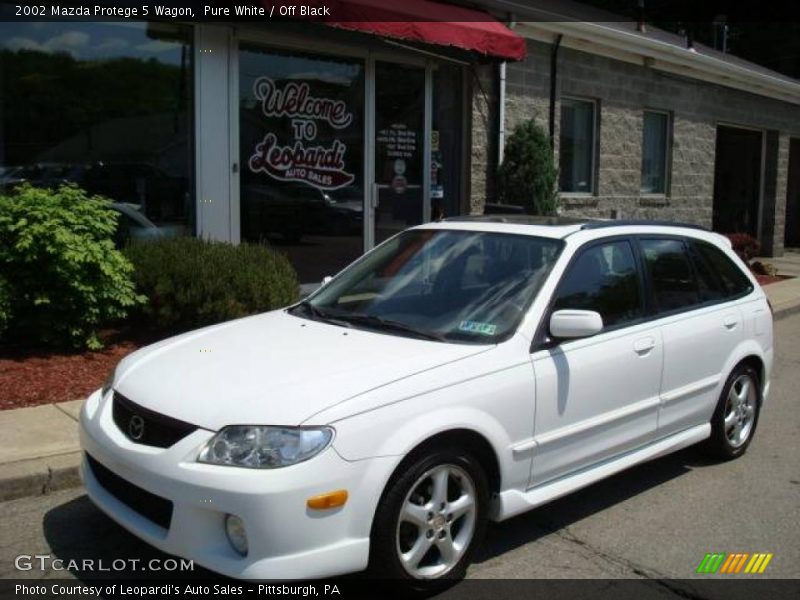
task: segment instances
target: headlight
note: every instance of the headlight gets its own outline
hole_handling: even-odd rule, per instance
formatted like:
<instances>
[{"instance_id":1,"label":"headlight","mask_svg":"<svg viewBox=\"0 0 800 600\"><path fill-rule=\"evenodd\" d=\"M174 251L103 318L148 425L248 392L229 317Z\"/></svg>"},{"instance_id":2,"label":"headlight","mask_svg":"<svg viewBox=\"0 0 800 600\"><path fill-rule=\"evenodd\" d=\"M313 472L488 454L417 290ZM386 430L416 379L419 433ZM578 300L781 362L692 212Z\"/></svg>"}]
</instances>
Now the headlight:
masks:
<instances>
[{"instance_id":1,"label":"headlight","mask_svg":"<svg viewBox=\"0 0 800 600\"><path fill-rule=\"evenodd\" d=\"M302 462L311 458L326 448L333 437L333 429L328 427L295 427L249 426L237 425L224 427L209 441L200 453L197 460L204 463L255 468L279 468Z\"/></svg>"}]
</instances>

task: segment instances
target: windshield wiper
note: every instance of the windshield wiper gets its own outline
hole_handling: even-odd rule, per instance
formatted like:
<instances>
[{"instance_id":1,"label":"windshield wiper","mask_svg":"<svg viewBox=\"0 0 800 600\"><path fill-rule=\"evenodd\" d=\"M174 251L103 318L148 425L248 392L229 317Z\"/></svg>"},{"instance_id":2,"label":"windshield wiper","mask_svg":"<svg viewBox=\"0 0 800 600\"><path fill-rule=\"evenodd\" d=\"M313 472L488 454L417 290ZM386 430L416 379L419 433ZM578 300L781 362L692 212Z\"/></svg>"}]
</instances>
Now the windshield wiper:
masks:
<instances>
[{"instance_id":1,"label":"windshield wiper","mask_svg":"<svg viewBox=\"0 0 800 600\"><path fill-rule=\"evenodd\" d=\"M422 330L400 322L387 319L374 315L359 313L336 313L335 319L358 325L364 325L372 328L409 334L420 338L443 342L448 342L447 338L443 335L433 332Z\"/></svg>"},{"instance_id":2,"label":"windshield wiper","mask_svg":"<svg viewBox=\"0 0 800 600\"><path fill-rule=\"evenodd\" d=\"M346 327L351 327L350 323L330 314L326 311L312 304L308 300L304 300L291 309L293 311L300 308L310 317L315 320Z\"/></svg>"}]
</instances>

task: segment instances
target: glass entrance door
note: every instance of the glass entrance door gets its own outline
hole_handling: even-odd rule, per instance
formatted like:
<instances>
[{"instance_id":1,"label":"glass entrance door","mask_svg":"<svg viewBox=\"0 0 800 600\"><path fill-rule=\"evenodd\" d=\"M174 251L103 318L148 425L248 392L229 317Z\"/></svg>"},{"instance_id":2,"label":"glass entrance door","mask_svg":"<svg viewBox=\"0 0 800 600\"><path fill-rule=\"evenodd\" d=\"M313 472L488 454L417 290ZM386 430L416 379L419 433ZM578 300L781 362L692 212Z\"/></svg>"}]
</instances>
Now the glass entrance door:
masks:
<instances>
[{"instance_id":1,"label":"glass entrance door","mask_svg":"<svg viewBox=\"0 0 800 600\"><path fill-rule=\"evenodd\" d=\"M239 50L239 110L241 238L253 242L266 241L288 255L302 283L320 282L324 276L334 274L358 257L363 251L365 92L364 60L273 49L254 44L241 43Z\"/></svg>"},{"instance_id":2,"label":"glass entrance door","mask_svg":"<svg viewBox=\"0 0 800 600\"><path fill-rule=\"evenodd\" d=\"M424 67L380 61L375 61L374 130L374 181L373 196L374 240L377 244L406 228L423 222L425 195L423 191L424 171L426 74Z\"/></svg>"},{"instance_id":3,"label":"glass entrance door","mask_svg":"<svg viewBox=\"0 0 800 600\"><path fill-rule=\"evenodd\" d=\"M239 194L241 240L268 243L288 256L303 284L316 285L325 276L335 274L367 250L404 229L428 220L460 214L461 182L463 68L405 56L366 52L350 56L271 47L264 41L239 41L238 54L239 71L232 94L238 110L239 161L232 167Z\"/></svg>"}]
</instances>

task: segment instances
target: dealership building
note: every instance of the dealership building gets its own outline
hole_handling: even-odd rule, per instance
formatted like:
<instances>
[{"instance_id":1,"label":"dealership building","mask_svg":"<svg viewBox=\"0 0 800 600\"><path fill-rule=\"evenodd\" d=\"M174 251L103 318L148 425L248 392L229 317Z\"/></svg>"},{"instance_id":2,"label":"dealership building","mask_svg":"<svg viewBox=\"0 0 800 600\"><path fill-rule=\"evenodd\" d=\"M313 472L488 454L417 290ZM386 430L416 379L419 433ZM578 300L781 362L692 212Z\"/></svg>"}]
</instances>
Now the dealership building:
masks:
<instances>
[{"instance_id":1,"label":"dealership building","mask_svg":"<svg viewBox=\"0 0 800 600\"><path fill-rule=\"evenodd\" d=\"M800 246L800 81L637 23L610 22L611 17L563 18L500 0L482 0L467 7L431 0L414 0L403 5L421 20L373 22L358 20L314 21L182 23L154 21L0 23L0 182L7 188L26 180L42 186L69 180L138 208L148 220L130 222L131 230L153 224L166 232L227 241L267 241L288 255L304 283L315 283L404 227L448 216L483 212L485 202L496 203L494 176L506 136L524 119L534 118L551 135L558 169L561 213L606 218L650 218L693 222L724 232L744 231L760 239L764 252L780 255L786 246Z\"/></svg>"}]
</instances>

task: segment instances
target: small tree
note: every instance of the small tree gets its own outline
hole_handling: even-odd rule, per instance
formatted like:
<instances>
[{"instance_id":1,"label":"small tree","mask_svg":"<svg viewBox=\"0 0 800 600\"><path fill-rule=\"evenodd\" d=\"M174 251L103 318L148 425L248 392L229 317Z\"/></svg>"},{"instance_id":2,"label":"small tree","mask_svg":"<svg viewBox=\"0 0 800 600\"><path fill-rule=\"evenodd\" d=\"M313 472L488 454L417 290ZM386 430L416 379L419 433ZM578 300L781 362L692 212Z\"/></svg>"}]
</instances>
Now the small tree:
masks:
<instances>
[{"instance_id":1,"label":"small tree","mask_svg":"<svg viewBox=\"0 0 800 600\"><path fill-rule=\"evenodd\" d=\"M556 214L558 200L555 188L557 173L548 137L543 129L531 119L518 124L507 140L504 153L504 162L499 166L497 183L500 202L525 207L526 211L533 214L548 215Z\"/></svg>"}]
</instances>

